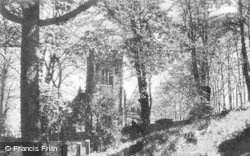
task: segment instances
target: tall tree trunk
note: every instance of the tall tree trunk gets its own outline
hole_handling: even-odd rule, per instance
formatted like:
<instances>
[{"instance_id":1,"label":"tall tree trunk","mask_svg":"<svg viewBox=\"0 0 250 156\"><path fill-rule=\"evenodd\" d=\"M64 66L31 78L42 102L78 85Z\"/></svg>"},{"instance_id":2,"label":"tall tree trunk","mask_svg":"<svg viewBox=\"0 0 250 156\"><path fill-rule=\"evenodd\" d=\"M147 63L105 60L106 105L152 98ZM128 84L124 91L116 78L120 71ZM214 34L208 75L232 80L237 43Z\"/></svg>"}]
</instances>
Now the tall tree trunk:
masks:
<instances>
[{"instance_id":1,"label":"tall tree trunk","mask_svg":"<svg viewBox=\"0 0 250 156\"><path fill-rule=\"evenodd\" d=\"M228 84L228 93L229 107L231 111L232 109L232 94L231 79L231 75L230 60L230 55L229 53L227 57L228 69L228 74L227 72L228 76L227 74L228 78L227 76L228 82L227 81Z\"/></svg>"},{"instance_id":2,"label":"tall tree trunk","mask_svg":"<svg viewBox=\"0 0 250 156\"><path fill-rule=\"evenodd\" d=\"M126 46L127 44L127 49L134 55L133 57L134 61L134 65L136 72L138 83L139 93L140 97L138 101L140 102L141 109L141 113L140 115L144 128L146 128L150 123L150 116L151 112L150 105L148 90L147 78L146 69L145 62L144 64L142 57L141 59L141 55L143 52L143 44L142 37L135 32L134 35L134 37L125 41ZM134 30L137 27L133 25Z\"/></svg>"},{"instance_id":3,"label":"tall tree trunk","mask_svg":"<svg viewBox=\"0 0 250 156\"><path fill-rule=\"evenodd\" d=\"M238 75L238 79L239 83L237 83L237 86L239 94L240 102L240 106L244 105L243 104L242 90L243 86L242 88L242 82L241 77L242 77L240 68L241 64L239 55L238 50L238 43L237 45L238 40L236 41L236 45L237 59L238 64L237 67Z\"/></svg>"},{"instance_id":4,"label":"tall tree trunk","mask_svg":"<svg viewBox=\"0 0 250 156\"><path fill-rule=\"evenodd\" d=\"M217 108L217 104L216 93L216 83L215 81L214 86L212 90L212 97L213 101L212 102L214 106L212 107Z\"/></svg>"},{"instance_id":5,"label":"tall tree trunk","mask_svg":"<svg viewBox=\"0 0 250 156\"><path fill-rule=\"evenodd\" d=\"M92 116L90 103L92 99L96 83L95 80L95 64L94 60L95 56L95 52L94 49L90 49L89 51L89 55L87 59L87 69L86 86L86 96L87 94L86 104L87 106L85 111L87 116L86 122L85 123L86 129L88 132L92 131Z\"/></svg>"},{"instance_id":6,"label":"tall tree trunk","mask_svg":"<svg viewBox=\"0 0 250 156\"><path fill-rule=\"evenodd\" d=\"M39 19L39 4L37 1L36 4L31 6L31 5L27 8L23 8L23 12L24 20L29 21L29 24L22 24L22 32L21 55L21 122L22 142L28 142L41 141L41 127L40 116L39 107L40 109L39 102L39 52L38 48L39 44L39 27L35 24L37 19ZM23 152L23 156L38 156L42 154L39 152ZM32 145L31 143L27 145Z\"/></svg>"},{"instance_id":7,"label":"tall tree trunk","mask_svg":"<svg viewBox=\"0 0 250 156\"><path fill-rule=\"evenodd\" d=\"M207 45L207 37L206 37L207 35L206 34L203 40L202 38L203 42L204 50L203 55L203 59L201 61L200 80L200 88L202 97L208 102L210 102L211 90L210 86L209 85L209 70L208 59L207 52L208 54Z\"/></svg>"},{"instance_id":8,"label":"tall tree trunk","mask_svg":"<svg viewBox=\"0 0 250 156\"><path fill-rule=\"evenodd\" d=\"M243 106L246 102L247 101L246 96L246 87L244 81L244 75L242 75L242 80L243 78L242 82L242 86L243 98L243 102L241 106L242 108Z\"/></svg>"},{"instance_id":9,"label":"tall tree trunk","mask_svg":"<svg viewBox=\"0 0 250 156\"><path fill-rule=\"evenodd\" d=\"M206 59L204 56L202 61L201 59L202 64L201 62L201 67L200 74L201 72L200 76L201 74L200 78L201 84L202 86L206 86L207 82L207 70L208 66L207 68L208 64L207 66L207 61L203 59ZM205 55L205 51L204 54L202 55Z\"/></svg>"},{"instance_id":10,"label":"tall tree trunk","mask_svg":"<svg viewBox=\"0 0 250 156\"><path fill-rule=\"evenodd\" d=\"M199 86L200 86L200 81L198 68L197 63L198 65L197 61L196 48L197 47L193 46L191 51L192 63L192 71L196 85Z\"/></svg>"},{"instance_id":11,"label":"tall tree trunk","mask_svg":"<svg viewBox=\"0 0 250 156\"><path fill-rule=\"evenodd\" d=\"M8 71L8 67L7 62L4 62L2 66L1 75L1 79L0 84L1 82L0 86L1 84L0 93L0 140L3 133L5 120L5 116L4 112L5 112L4 108L5 102L4 98L5 96L5 90L7 77ZM7 48L5 47L4 51L6 55Z\"/></svg>"},{"instance_id":12,"label":"tall tree trunk","mask_svg":"<svg viewBox=\"0 0 250 156\"><path fill-rule=\"evenodd\" d=\"M146 71L145 65L138 60L138 63L136 60L135 65L137 73L138 85L140 96L139 103L140 101L141 109L141 117L143 125L146 126L150 124L150 109L149 96L147 90L147 86L146 73L145 69Z\"/></svg>"},{"instance_id":13,"label":"tall tree trunk","mask_svg":"<svg viewBox=\"0 0 250 156\"><path fill-rule=\"evenodd\" d=\"M238 87L236 85L235 98L235 108L238 108L238 102L239 104L238 100L239 102L238 97L239 93L238 92Z\"/></svg>"},{"instance_id":14,"label":"tall tree trunk","mask_svg":"<svg viewBox=\"0 0 250 156\"><path fill-rule=\"evenodd\" d=\"M3 0L0 3L0 14L5 18L13 22L18 23L22 25L22 32L21 55L21 128L22 140L26 142L41 141L41 126L39 108L40 110L39 99L39 60L40 62L39 55L39 26L46 26L60 23L65 22L82 12L85 11L98 2L98 0L90 0L80 5L75 9L70 12L58 17L46 19L43 20L39 19L39 6L40 0L32 0L27 3L28 6L21 6L22 10L22 17L17 15L10 12L6 7L7 2ZM23 152L23 156L39 156L43 154L40 152ZM32 146L32 144L27 143L27 146Z\"/></svg>"},{"instance_id":15,"label":"tall tree trunk","mask_svg":"<svg viewBox=\"0 0 250 156\"><path fill-rule=\"evenodd\" d=\"M241 42L241 53L243 61L243 65L242 70L243 70L243 74L245 78L248 94L248 102L250 102L250 77L248 72L249 70L249 62L246 49L245 36L244 22L243 13L243 5L241 0L239 0L239 9L240 17L239 24L240 28Z\"/></svg>"},{"instance_id":16,"label":"tall tree trunk","mask_svg":"<svg viewBox=\"0 0 250 156\"><path fill-rule=\"evenodd\" d=\"M219 86L218 83L219 79L218 79L216 80L215 81L215 92L216 104L218 109L218 113L220 113L220 109L221 105L220 96Z\"/></svg>"},{"instance_id":17,"label":"tall tree trunk","mask_svg":"<svg viewBox=\"0 0 250 156\"><path fill-rule=\"evenodd\" d=\"M149 87L148 86L149 91L148 89L149 97L149 106L151 111L151 109L153 104L152 91L152 75L150 75L148 79Z\"/></svg>"},{"instance_id":18,"label":"tall tree trunk","mask_svg":"<svg viewBox=\"0 0 250 156\"><path fill-rule=\"evenodd\" d=\"M223 109L224 111L226 108L226 99L225 95L226 97L225 93L225 89L224 84L225 84L224 80L223 65L221 62L220 72L221 74L221 80L222 88L221 86L222 90L222 101L223 105L222 103Z\"/></svg>"},{"instance_id":19,"label":"tall tree trunk","mask_svg":"<svg viewBox=\"0 0 250 156\"><path fill-rule=\"evenodd\" d=\"M180 112L179 116L180 118L179 119L181 122L182 118L182 102L180 102L179 108L180 106L179 110L180 108L179 114Z\"/></svg>"},{"instance_id":20,"label":"tall tree trunk","mask_svg":"<svg viewBox=\"0 0 250 156\"><path fill-rule=\"evenodd\" d=\"M174 112L175 116L174 114L174 120L177 121L177 103L175 103Z\"/></svg>"},{"instance_id":21,"label":"tall tree trunk","mask_svg":"<svg viewBox=\"0 0 250 156\"><path fill-rule=\"evenodd\" d=\"M141 116L142 122L145 127L149 125L150 123L150 112L151 112L150 108L150 104L148 92L147 78L146 71L146 67L140 57L140 53L142 53L143 52L141 42L142 42L140 37L138 36L136 36L134 41L137 48L138 49L134 49L135 59L135 67L137 75L139 92L140 96L139 103L140 101L141 109Z\"/></svg>"},{"instance_id":22,"label":"tall tree trunk","mask_svg":"<svg viewBox=\"0 0 250 156\"><path fill-rule=\"evenodd\" d=\"M211 88L205 84L206 82L206 72L207 74L206 67L206 62L205 64L203 60L202 62L203 62L202 68L205 69L200 72L202 72L201 76L199 75L198 64L196 50L195 46L193 46L191 50L192 66L192 71L198 92L198 93L202 99L202 102L205 98L205 100L210 101Z\"/></svg>"},{"instance_id":23,"label":"tall tree trunk","mask_svg":"<svg viewBox=\"0 0 250 156\"><path fill-rule=\"evenodd\" d=\"M208 31L207 27L208 23L207 19L208 17L208 13L203 12L203 19L204 17L202 24L199 18L195 19L193 18L192 9L193 9L190 1L186 3L189 16L188 27L189 25L190 31L188 32L188 36L191 41L192 45L191 53L192 65L192 70L198 93L201 98L201 102L205 101L210 102L210 99L211 89L208 85L209 66L208 65L208 51L207 47L208 43ZM202 58L200 66L200 68L198 68L198 59L197 50L195 46L197 35L198 34L202 41L204 49L203 48ZM195 23L200 24L201 24L202 30L198 30ZM197 9L197 14L202 14Z\"/></svg>"},{"instance_id":24,"label":"tall tree trunk","mask_svg":"<svg viewBox=\"0 0 250 156\"><path fill-rule=\"evenodd\" d=\"M210 101L211 88L208 86L207 86L204 84L206 80L206 75L207 71L206 70L202 71L204 73L200 76L199 74L197 58L196 51L196 47L195 49L194 45L191 51L192 61L192 71L198 92L198 93L202 99L202 100L206 99L204 100ZM201 80L202 78L202 82L201 84Z\"/></svg>"}]
</instances>

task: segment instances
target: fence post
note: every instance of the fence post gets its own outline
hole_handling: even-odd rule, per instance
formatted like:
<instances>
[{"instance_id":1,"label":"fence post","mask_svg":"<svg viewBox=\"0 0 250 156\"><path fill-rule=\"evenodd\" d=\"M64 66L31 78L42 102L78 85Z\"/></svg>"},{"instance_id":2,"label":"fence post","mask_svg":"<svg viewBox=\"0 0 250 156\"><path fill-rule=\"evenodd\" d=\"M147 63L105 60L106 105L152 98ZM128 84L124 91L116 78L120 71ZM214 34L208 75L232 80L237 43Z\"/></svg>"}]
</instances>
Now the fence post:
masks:
<instances>
[{"instance_id":1,"label":"fence post","mask_svg":"<svg viewBox=\"0 0 250 156\"><path fill-rule=\"evenodd\" d=\"M98 151L101 152L102 150L102 138L99 138L98 140L99 142L98 147Z\"/></svg>"},{"instance_id":2,"label":"fence post","mask_svg":"<svg viewBox=\"0 0 250 156\"><path fill-rule=\"evenodd\" d=\"M77 151L76 156L81 156L82 152L81 154L82 149L81 151L82 145L82 143L81 142L77 142Z\"/></svg>"},{"instance_id":3,"label":"fence post","mask_svg":"<svg viewBox=\"0 0 250 156\"><path fill-rule=\"evenodd\" d=\"M63 142L61 150L62 156L68 156L68 148L67 144L64 144Z\"/></svg>"},{"instance_id":4,"label":"fence post","mask_svg":"<svg viewBox=\"0 0 250 156\"><path fill-rule=\"evenodd\" d=\"M90 140L85 140L85 145L86 153L85 151L86 155L88 155L90 154Z\"/></svg>"}]
</instances>

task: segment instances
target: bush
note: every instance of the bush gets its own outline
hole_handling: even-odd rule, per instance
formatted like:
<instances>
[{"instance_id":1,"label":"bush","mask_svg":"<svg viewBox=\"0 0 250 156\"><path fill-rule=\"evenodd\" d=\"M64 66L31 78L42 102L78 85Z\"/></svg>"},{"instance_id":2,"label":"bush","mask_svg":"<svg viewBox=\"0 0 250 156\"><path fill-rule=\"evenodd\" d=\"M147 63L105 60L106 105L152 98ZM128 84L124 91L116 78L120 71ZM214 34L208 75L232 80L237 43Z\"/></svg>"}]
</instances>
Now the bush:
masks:
<instances>
[{"instance_id":1,"label":"bush","mask_svg":"<svg viewBox=\"0 0 250 156\"><path fill-rule=\"evenodd\" d=\"M202 102L204 103L197 104L193 107L189 113L188 118L191 120L200 118L207 117L211 115L212 115L213 109L208 102Z\"/></svg>"},{"instance_id":2,"label":"bush","mask_svg":"<svg viewBox=\"0 0 250 156\"><path fill-rule=\"evenodd\" d=\"M140 124L135 124L137 123L130 125L132 126L127 126L123 127L121 131L123 135L128 135L128 136L130 140L134 140L138 138L143 135L145 131L142 125Z\"/></svg>"},{"instance_id":3,"label":"bush","mask_svg":"<svg viewBox=\"0 0 250 156\"><path fill-rule=\"evenodd\" d=\"M164 118L162 119L157 120L154 122L158 125L165 126L169 126L173 125L174 121L173 123L173 119L168 119Z\"/></svg>"},{"instance_id":4,"label":"bush","mask_svg":"<svg viewBox=\"0 0 250 156\"><path fill-rule=\"evenodd\" d=\"M100 139L103 150L104 150L110 147L117 142L119 134L120 128L121 130L119 123L119 112L118 112L116 107L115 98L111 96L106 95L100 92L96 92L93 96L93 98L91 102L91 108L93 120L92 125L93 123L93 127L95 130L96 134Z\"/></svg>"}]
</instances>

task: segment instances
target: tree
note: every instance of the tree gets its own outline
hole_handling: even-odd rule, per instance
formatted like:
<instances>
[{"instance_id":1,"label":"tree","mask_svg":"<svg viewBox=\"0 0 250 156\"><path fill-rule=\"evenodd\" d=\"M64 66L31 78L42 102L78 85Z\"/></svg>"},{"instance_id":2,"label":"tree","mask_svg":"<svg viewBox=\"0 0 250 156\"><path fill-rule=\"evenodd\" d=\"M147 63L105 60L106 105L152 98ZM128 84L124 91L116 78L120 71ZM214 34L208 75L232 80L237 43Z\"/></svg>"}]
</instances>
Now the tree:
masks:
<instances>
[{"instance_id":1,"label":"tree","mask_svg":"<svg viewBox=\"0 0 250 156\"><path fill-rule=\"evenodd\" d=\"M221 0L220 1L208 0L193 1L191 0L183 0L179 1L175 1L174 4L176 6L180 9L180 16L181 20L176 22L177 27L178 27L181 34L183 34L183 38L181 44L183 50L190 53L190 57L192 61L192 73L196 88L198 93L200 97L200 100L197 104L203 109L203 105L209 105L206 107L212 107L213 101L216 95L211 91L216 87L212 84L215 78L214 72L218 68L214 65L218 63L217 61L221 59L224 61L224 55L231 56L228 54L220 55L217 50L222 48L224 53L225 46L226 42L222 42L228 37L228 30L223 23L218 21L224 21L228 18L223 14L212 14L211 8L216 8L215 11L216 13L223 4L230 4L230 2ZM230 67L228 67L228 80L227 82L229 90L232 88L231 81L231 70L229 71ZM221 81L224 81L224 77L225 73L222 68L224 62L220 63L221 70L223 72L219 72L221 76ZM223 91L224 93L224 85L222 85ZM218 54L221 58L217 58ZM223 92L224 98L226 96ZM232 98L232 96L230 90L230 94ZM229 99L231 99L229 95Z\"/></svg>"},{"instance_id":2,"label":"tree","mask_svg":"<svg viewBox=\"0 0 250 156\"><path fill-rule=\"evenodd\" d=\"M58 131L62 131L66 123L66 120L69 116L72 111L69 105L69 102L62 101L62 97L58 96L58 92L57 88L52 88L48 85L43 85L40 89L40 100L39 98L40 103L40 107L41 125L41 129L43 137L43 141L48 141L51 139L50 137L51 132ZM64 134L60 136L64 137ZM65 141L64 138L61 140Z\"/></svg>"},{"instance_id":3,"label":"tree","mask_svg":"<svg viewBox=\"0 0 250 156\"><path fill-rule=\"evenodd\" d=\"M154 106L154 112L158 118L171 118L177 120L182 120L187 118L190 111L197 105L198 105L199 100L199 96L196 89L196 86L193 80L193 74L190 72L192 68L192 61L188 54L187 53L183 53L175 52L178 54L174 57L177 61L169 63L170 69L166 72L165 81L161 82L160 86L157 91L156 98L158 106Z\"/></svg>"},{"instance_id":4,"label":"tree","mask_svg":"<svg viewBox=\"0 0 250 156\"><path fill-rule=\"evenodd\" d=\"M97 141L102 141L98 143L103 145L103 149L107 149L110 145L115 144L115 141L119 140L117 138L120 129L118 120L119 116L119 111L118 113L115 101L115 98L109 95L105 95L105 93L97 92L95 92L91 102L91 110L93 114L93 127L95 128L96 134L100 139Z\"/></svg>"},{"instance_id":5,"label":"tree","mask_svg":"<svg viewBox=\"0 0 250 156\"><path fill-rule=\"evenodd\" d=\"M199 1L181 0L183 1L176 1L177 5L181 8L181 14L183 25L181 29L187 36L189 43L186 43L189 48L191 52L192 64L192 72L197 88L197 90L203 100L210 101L210 95L211 89L209 86L209 52L209 45L211 41L211 30L213 23L211 23L211 18L209 18L209 12L208 10L210 5L214 3L213 1L207 1L203 0Z\"/></svg>"},{"instance_id":6,"label":"tree","mask_svg":"<svg viewBox=\"0 0 250 156\"><path fill-rule=\"evenodd\" d=\"M248 18L249 12L249 2L244 0L238 0L236 4L237 4L237 14L232 15L225 19L224 22L224 27L230 31L228 32L234 33L234 35L239 35L239 37L238 39L240 43L241 48L239 50L240 50L241 58L238 62L239 66L242 66L242 76L244 77L245 81L245 83L243 83L243 86L246 85L247 91L247 100L249 103L250 99L250 84L249 65L249 60L247 52L247 48L246 37L250 38L249 37L249 17ZM237 47L238 45L236 40L236 45L235 43L237 50L239 49ZM241 79L240 76L240 71L239 74L239 79ZM246 25L247 27L248 29L246 29ZM245 92L244 88L243 91ZM243 94L244 96L246 95L244 94Z\"/></svg>"},{"instance_id":7,"label":"tree","mask_svg":"<svg viewBox=\"0 0 250 156\"><path fill-rule=\"evenodd\" d=\"M73 74L85 70L84 65L86 59L78 54L83 50L79 48L81 46L80 37L78 38L75 37L76 33L71 33L80 27L74 28L75 20L72 21L72 22L61 25L55 25L47 27L43 27L41 30L43 41L41 48L42 61L44 68L43 73L44 77L43 81L48 84L58 89L58 95L61 96L66 95L61 88L69 78ZM76 38L76 41L72 42L72 38Z\"/></svg>"},{"instance_id":8,"label":"tree","mask_svg":"<svg viewBox=\"0 0 250 156\"><path fill-rule=\"evenodd\" d=\"M239 18L239 22L238 20L240 30L241 42L241 52L243 63L242 68L244 77L245 77L246 84L248 92L248 101L250 101L250 83L249 66L250 66L249 63L247 52L246 46L245 35L245 19L243 13L243 4L242 0L238 0L238 4Z\"/></svg>"},{"instance_id":9,"label":"tree","mask_svg":"<svg viewBox=\"0 0 250 156\"><path fill-rule=\"evenodd\" d=\"M0 133L1 137L4 133L4 123L10 106L9 105L10 100L13 99L13 94L11 94L13 81L12 77L14 77L12 73L11 68L15 69L14 68L13 65L14 59L17 59L17 57L12 56L14 51L20 47L20 32L17 25L12 25L6 20L5 19L1 19L0 26L1 39L0 44L0 58L1 62L0 67ZM9 81L11 81L11 85L9 85ZM19 72L15 71L16 72L19 74Z\"/></svg>"},{"instance_id":10,"label":"tree","mask_svg":"<svg viewBox=\"0 0 250 156\"><path fill-rule=\"evenodd\" d=\"M124 1L117 0L115 1L104 1L105 8L107 9L109 19L119 25L122 30L128 32L130 35L125 36L124 43L124 48L136 72L140 97L139 100L141 108L141 114L140 114L143 126L147 126L150 122L150 117L151 107L149 99L148 86L147 81L148 77L148 73L152 72L156 72L156 64L164 64L160 61L165 57L162 46L153 34L158 34L162 27L162 26L166 19L165 12L161 10L159 5L163 2L159 0L150 1L148 0L138 1L140 0L128 1L130 0Z\"/></svg>"},{"instance_id":11,"label":"tree","mask_svg":"<svg viewBox=\"0 0 250 156\"><path fill-rule=\"evenodd\" d=\"M90 0L82 4L74 10L67 13L61 16L52 18L44 19L40 19L40 10L41 2L40 0L24 1L18 1L16 2L20 7L22 11L22 15L16 15L17 10L9 10L11 3L5 0L0 1L0 12L3 17L13 22L21 24L22 28L21 58L21 125L22 141L30 141L41 140L41 127L39 111L40 106L39 101L39 97L40 93L39 88L39 81L40 77L39 74L41 70L39 66L41 61L40 59L39 44L39 27L44 26L55 24L59 24L65 22L74 17L80 13L85 11L98 2L98 0ZM25 152L25 155L34 155L34 153Z\"/></svg>"}]
</instances>

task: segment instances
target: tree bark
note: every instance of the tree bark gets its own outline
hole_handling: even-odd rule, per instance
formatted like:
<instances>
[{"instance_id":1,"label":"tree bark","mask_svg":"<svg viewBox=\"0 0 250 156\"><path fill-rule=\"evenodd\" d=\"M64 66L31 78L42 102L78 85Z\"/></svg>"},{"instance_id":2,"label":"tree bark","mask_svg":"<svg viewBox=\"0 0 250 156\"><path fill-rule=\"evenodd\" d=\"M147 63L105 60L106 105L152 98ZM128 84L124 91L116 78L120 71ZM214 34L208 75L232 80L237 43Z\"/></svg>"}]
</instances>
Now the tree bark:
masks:
<instances>
[{"instance_id":1,"label":"tree bark","mask_svg":"<svg viewBox=\"0 0 250 156\"><path fill-rule=\"evenodd\" d=\"M182 102L180 102L180 105L179 108L180 106L179 110L180 108L179 117L180 117L179 120L182 121Z\"/></svg>"},{"instance_id":2,"label":"tree bark","mask_svg":"<svg viewBox=\"0 0 250 156\"><path fill-rule=\"evenodd\" d=\"M86 128L86 130L90 132L92 129L92 118L90 102L91 102L94 93L95 85L96 87L95 74L95 60L94 62L95 57L95 53L94 49L90 49L89 51L89 55L87 59L87 69L86 86L86 93L87 97L86 102L86 110L85 110L87 117L85 124Z\"/></svg>"},{"instance_id":3,"label":"tree bark","mask_svg":"<svg viewBox=\"0 0 250 156\"><path fill-rule=\"evenodd\" d=\"M140 101L141 109L141 117L143 125L146 126L150 124L150 109L149 96L147 92L147 86L145 66L144 64L136 61L135 64L137 73L138 85L140 96L139 103Z\"/></svg>"},{"instance_id":4,"label":"tree bark","mask_svg":"<svg viewBox=\"0 0 250 156\"><path fill-rule=\"evenodd\" d=\"M242 76L240 68L241 64L239 55L238 50L238 39L237 39L235 44L236 48L237 56L237 63L238 63L237 67L238 75L238 80L239 82L237 84L237 88L239 95L240 102L240 106L244 105L243 104L242 90L243 86L242 88L242 83L241 76Z\"/></svg>"},{"instance_id":5,"label":"tree bark","mask_svg":"<svg viewBox=\"0 0 250 156\"><path fill-rule=\"evenodd\" d=\"M134 55L134 64L136 71L137 75L138 85L140 97L138 101L140 102L141 108L141 112L140 116L141 116L142 123L145 129L150 123L150 112L151 112L150 108L150 104L148 91L147 76L146 71L146 67L142 60L141 60L140 56L143 51L142 46L142 37L136 33L134 35L135 37L130 40L130 44L129 46L132 51ZM132 27L135 28L135 27L136 26Z\"/></svg>"},{"instance_id":6,"label":"tree bark","mask_svg":"<svg viewBox=\"0 0 250 156\"><path fill-rule=\"evenodd\" d=\"M152 75L150 75L148 79L149 87L148 86L149 100L149 105L151 111L151 109L153 104L152 91Z\"/></svg>"},{"instance_id":7,"label":"tree bark","mask_svg":"<svg viewBox=\"0 0 250 156\"><path fill-rule=\"evenodd\" d=\"M233 100L232 99L232 94L231 79L231 74L230 59L230 54L228 54L227 58L228 68L227 79L228 83L227 81L228 85L228 98L229 104L229 108L231 111L233 107L232 104Z\"/></svg>"},{"instance_id":8,"label":"tree bark","mask_svg":"<svg viewBox=\"0 0 250 156\"><path fill-rule=\"evenodd\" d=\"M42 138L41 133L41 128L40 115L39 108L40 110L39 99L40 92L39 89L39 48L39 28L34 21L34 24L32 21L39 19L39 4L38 2L28 8L22 8L24 20L30 21L31 24L22 24L22 32L21 55L21 124L22 142L30 142L41 141ZM43 154L40 152L23 152L23 156L39 156ZM28 143L28 145L32 145L32 143Z\"/></svg>"},{"instance_id":9,"label":"tree bark","mask_svg":"<svg viewBox=\"0 0 250 156\"><path fill-rule=\"evenodd\" d=\"M22 25L22 32L21 55L21 125L22 141L27 142L42 141L41 124L41 118L39 110L40 109L39 100L39 71L40 58L39 49L39 26L45 26L65 22L82 12L85 11L98 2L98 0L90 0L84 3L78 7L74 10L62 16L43 20L39 18L39 11L40 0L30 0L34 4L29 4L27 8L22 6L22 17L14 14L9 11L6 7L6 1L0 0L0 14L5 18L13 22L18 23ZM23 152L23 156L39 156L43 154L39 152ZM27 146L31 146L33 145L28 143Z\"/></svg>"},{"instance_id":10,"label":"tree bark","mask_svg":"<svg viewBox=\"0 0 250 156\"><path fill-rule=\"evenodd\" d=\"M248 93L248 102L250 102L250 77L248 72L249 70L249 62L246 49L245 36L244 22L243 13L243 5L241 0L239 0L239 9L240 17L239 24L240 28L241 42L241 53L243 61L242 68L244 77L245 77L246 84Z\"/></svg>"},{"instance_id":11,"label":"tree bark","mask_svg":"<svg viewBox=\"0 0 250 156\"><path fill-rule=\"evenodd\" d=\"M204 73L200 76L198 68L198 65L197 58L196 49L194 45L191 50L192 66L192 71L198 92L198 93L202 98L203 101L204 99L208 101L210 101L211 88L210 87L205 85L206 73L207 71L206 70L202 71ZM201 80L202 78L202 82L201 84Z\"/></svg>"},{"instance_id":12,"label":"tree bark","mask_svg":"<svg viewBox=\"0 0 250 156\"><path fill-rule=\"evenodd\" d=\"M220 65L221 64L220 68L221 82L221 86L222 90L221 88L222 92L222 105L224 111L226 108L226 103L225 90L224 83L225 85L224 78L223 68L223 64L221 61Z\"/></svg>"},{"instance_id":13,"label":"tree bark","mask_svg":"<svg viewBox=\"0 0 250 156\"><path fill-rule=\"evenodd\" d=\"M1 82L0 86L1 84L0 93L0 140L2 135L3 134L5 119L4 108L5 102L4 98L5 96L6 80L7 80L8 68L7 62L4 62L1 69L1 79L0 84ZM5 46L4 52L5 50L5 55L7 50L7 49Z\"/></svg>"},{"instance_id":14,"label":"tree bark","mask_svg":"<svg viewBox=\"0 0 250 156\"><path fill-rule=\"evenodd\" d=\"M187 23L186 19L189 19L188 24L185 25L189 27L189 29L187 34L192 44L191 50L192 68L192 73L194 77L194 80L196 84L197 91L199 95L201 98L201 102L207 101L210 102L210 99L211 89L207 84L207 78L209 74L209 70L207 56L207 44L208 40L207 31L207 14L204 14L204 18L205 18L202 23L199 18L193 18L193 9L194 9L191 3L191 1L186 1L186 7L188 14L183 16L188 17L183 20ZM198 60L199 56L197 54L197 50L195 44L197 40L198 37L200 37L202 41L204 47L202 60L199 60L201 64L198 63ZM202 30L201 30L196 26L200 24L201 24L202 28ZM197 11L196 13L200 15L199 10L195 10ZM200 65L200 68L197 66Z\"/></svg>"},{"instance_id":15,"label":"tree bark","mask_svg":"<svg viewBox=\"0 0 250 156\"><path fill-rule=\"evenodd\" d=\"M193 46L191 51L192 63L192 70L195 82L197 86L200 86L200 80L198 68L197 63L198 65L197 60L196 50L195 46Z\"/></svg>"}]
</instances>

